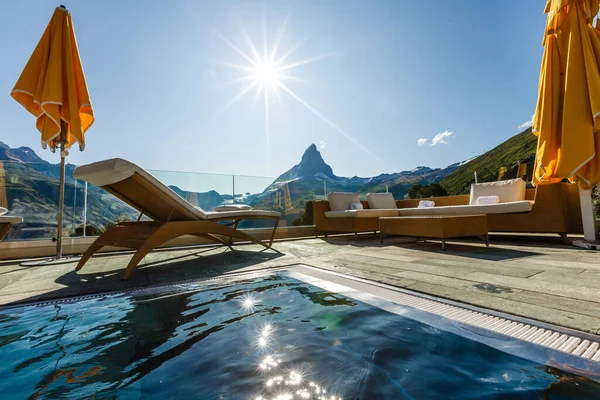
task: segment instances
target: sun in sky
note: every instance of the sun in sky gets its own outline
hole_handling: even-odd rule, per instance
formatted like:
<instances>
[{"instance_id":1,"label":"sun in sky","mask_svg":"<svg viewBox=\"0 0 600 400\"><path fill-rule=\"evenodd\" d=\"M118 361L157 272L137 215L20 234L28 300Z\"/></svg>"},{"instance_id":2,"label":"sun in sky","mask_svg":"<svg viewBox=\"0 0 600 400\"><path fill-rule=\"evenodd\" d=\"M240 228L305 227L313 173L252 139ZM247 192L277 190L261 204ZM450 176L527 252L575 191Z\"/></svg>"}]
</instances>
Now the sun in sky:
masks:
<instances>
[{"instance_id":1,"label":"sun in sky","mask_svg":"<svg viewBox=\"0 0 600 400\"><path fill-rule=\"evenodd\" d=\"M227 108L239 100L252 90L256 89L255 100L262 96L264 100L266 152L267 156L267 171L270 176L270 127L269 120L270 110L269 101L270 95L275 94L278 98L280 91L286 93L301 104L319 118L344 137L378 160L387 163L360 143L294 92L288 85L288 81L302 81L297 77L293 75L293 69L331 56L336 53L322 55L290 63L288 59L300 45L295 45L288 49L283 54L279 55L281 42L289 19L286 18L272 45L269 44L265 20L264 27L262 49L255 44L246 30L242 26L240 30L249 48L245 51L217 31L218 36L242 58L243 63L236 63L221 61L223 65L243 71L245 75L231 82L246 84L233 99L226 104L224 108Z\"/></svg>"}]
</instances>

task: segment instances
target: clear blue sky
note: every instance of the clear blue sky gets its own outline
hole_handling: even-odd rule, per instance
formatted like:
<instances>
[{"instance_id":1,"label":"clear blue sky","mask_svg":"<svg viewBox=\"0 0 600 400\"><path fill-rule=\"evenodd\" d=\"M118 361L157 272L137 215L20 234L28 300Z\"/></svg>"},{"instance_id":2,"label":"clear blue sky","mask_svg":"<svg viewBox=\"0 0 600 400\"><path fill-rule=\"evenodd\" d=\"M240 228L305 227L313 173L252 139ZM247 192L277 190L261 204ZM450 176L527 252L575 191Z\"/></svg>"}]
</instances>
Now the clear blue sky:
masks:
<instances>
[{"instance_id":1,"label":"clear blue sky","mask_svg":"<svg viewBox=\"0 0 600 400\"><path fill-rule=\"evenodd\" d=\"M438 168L483 153L521 130L517 127L530 119L535 107L545 16L543 12L545 0L309 1L232 1L162 0L94 1L84 0L64 3L71 12L97 122L87 131L85 152L72 149L69 162L80 164L113 157L126 158L150 169L276 176L298 162L305 148L315 142L336 174L344 176L367 176L410 169L420 164ZM42 150L33 117L8 96L59 1L14 1L3 8L0 27L0 139L12 146L30 146L45 159L58 163L58 155ZM249 64L227 41L252 57L252 52L243 35L244 29L257 47L262 48L264 26L271 49L286 18L287 23L276 54L281 55L295 48L283 64L319 58L284 72L299 79L283 81L305 104L280 89L279 98L270 90L269 139L267 144L264 98L253 89L227 107L249 81L230 83L248 74L227 64ZM447 131L454 134L436 145L430 146L435 135ZM418 139L428 139L419 147Z\"/></svg>"}]
</instances>

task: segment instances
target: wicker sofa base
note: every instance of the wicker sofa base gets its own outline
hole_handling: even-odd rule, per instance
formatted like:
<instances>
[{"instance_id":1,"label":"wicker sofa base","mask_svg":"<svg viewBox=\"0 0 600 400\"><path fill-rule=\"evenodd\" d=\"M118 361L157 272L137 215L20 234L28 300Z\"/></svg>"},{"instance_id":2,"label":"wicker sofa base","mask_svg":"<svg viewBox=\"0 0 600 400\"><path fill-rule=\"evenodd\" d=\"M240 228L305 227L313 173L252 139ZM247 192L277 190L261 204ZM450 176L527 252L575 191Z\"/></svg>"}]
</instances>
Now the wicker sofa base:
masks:
<instances>
[{"instance_id":1,"label":"wicker sofa base","mask_svg":"<svg viewBox=\"0 0 600 400\"><path fill-rule=\"evenodd\" d=\"M446 239L464 237L478 236L483 237L487 246L489 246L487 215L470 215L468 216L420 216L398 217L384 217L380 218L380 228L381 242L383 243L385 236L390 235L410 236L420 238L428 238L441 239L442 243L442 249L445 250L446 246Z\"/></svg>"}]
</instances>

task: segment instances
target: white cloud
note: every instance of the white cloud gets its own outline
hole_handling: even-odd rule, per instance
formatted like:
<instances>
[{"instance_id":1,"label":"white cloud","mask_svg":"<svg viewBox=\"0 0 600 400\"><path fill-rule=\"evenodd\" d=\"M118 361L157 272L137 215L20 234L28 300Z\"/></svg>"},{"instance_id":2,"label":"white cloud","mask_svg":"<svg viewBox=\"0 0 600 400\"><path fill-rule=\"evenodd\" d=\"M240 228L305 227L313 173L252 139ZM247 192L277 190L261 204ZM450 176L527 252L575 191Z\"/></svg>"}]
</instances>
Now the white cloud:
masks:
<instances>
[{"instance_id":1,"label":"white cloud","mask_svg":"<svg viewBox=\"0 0 600 400\"><path fill-rule=\"evenodd\" d=\"M326 148L326 142L324 141L320 141L319 143L319 147L322 149Z\"/></svg>"},{"instance_id":2,"label":"white cloud","mask_svg":"<svg viewBox=\"0 0 600 400\"><path fill-rule=\"evenodd\" d=\"M449 144L448 143L445 139L453 136L453 132L449 132L446 130L443 132L439 133L434 136L431 142L430 146L434 146L440 143L447 144Z\"/></svg>"},{"instance_id":3,"label":"white cloud","mask_svg":"<svg viewBox=\"0 0 600 400\"><path fill-rule=\"evenodd\" d=\"M533 123L533 120L535 115L536 114L532 115L531 120L525 122L521 124L516 128L520 129L525 129L531 127Z\"/></svg>"},{"instance_id":4,"label":"white cloud","mask_svg":"<svg viewBox=\"0 0 600 400\"><path fill-rule=\"evenodd\" d=\"M417 140L417 144L420 146L422 146L426 144L428 140L427 138L420 138Z\"/></svg>"}]
</instances>

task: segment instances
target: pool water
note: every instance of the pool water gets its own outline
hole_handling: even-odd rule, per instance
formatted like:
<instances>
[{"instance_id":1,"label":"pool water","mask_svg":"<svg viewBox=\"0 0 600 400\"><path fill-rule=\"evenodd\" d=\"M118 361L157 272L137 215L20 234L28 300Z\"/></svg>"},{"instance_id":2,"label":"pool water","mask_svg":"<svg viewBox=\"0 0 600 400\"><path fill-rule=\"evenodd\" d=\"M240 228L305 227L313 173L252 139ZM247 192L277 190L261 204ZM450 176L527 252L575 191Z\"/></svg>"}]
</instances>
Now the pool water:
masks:
<instances>
[{"instance_id":1,"label":"pool water","mask_svg":"<svg viewBox=\"0 0 600 400\"><path fill-rule=\"evenodd\" d=\"M106 296L85 300L0 310L0 389L3 399L81 398L166 399L186 398L209 399L599 399L600 383L505 353L489 346L311 285L282 273L245 280L184 285L165 289Z\"/></svg>"}]
</instances>

